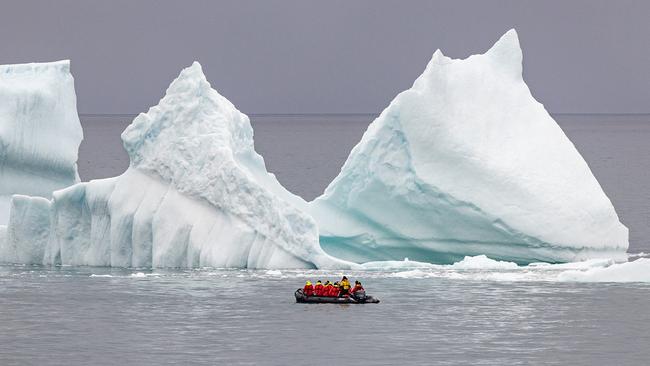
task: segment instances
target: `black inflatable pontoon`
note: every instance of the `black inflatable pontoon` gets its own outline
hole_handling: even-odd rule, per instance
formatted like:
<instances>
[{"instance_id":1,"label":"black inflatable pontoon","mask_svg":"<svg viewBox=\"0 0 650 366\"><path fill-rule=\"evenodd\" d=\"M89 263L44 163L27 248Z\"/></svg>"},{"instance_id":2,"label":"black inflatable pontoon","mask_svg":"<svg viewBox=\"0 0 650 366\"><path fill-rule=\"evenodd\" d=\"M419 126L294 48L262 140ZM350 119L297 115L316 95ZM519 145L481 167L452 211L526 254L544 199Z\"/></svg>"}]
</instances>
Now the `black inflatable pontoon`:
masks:
<instances>
[{"instance_id":1,"label":"black inflatable pontoon","mask_svg":"<svg viewBox=\"0 0 650 366\"><path fill-rule=\"evenodd\" d=\"M371 296L362 295L364 296L338 297L309 296L305 296L302 289L295 290L296 303L323 303L346 304L353 304L376 303L381 302Z\"/></svg>"}]
</instances>

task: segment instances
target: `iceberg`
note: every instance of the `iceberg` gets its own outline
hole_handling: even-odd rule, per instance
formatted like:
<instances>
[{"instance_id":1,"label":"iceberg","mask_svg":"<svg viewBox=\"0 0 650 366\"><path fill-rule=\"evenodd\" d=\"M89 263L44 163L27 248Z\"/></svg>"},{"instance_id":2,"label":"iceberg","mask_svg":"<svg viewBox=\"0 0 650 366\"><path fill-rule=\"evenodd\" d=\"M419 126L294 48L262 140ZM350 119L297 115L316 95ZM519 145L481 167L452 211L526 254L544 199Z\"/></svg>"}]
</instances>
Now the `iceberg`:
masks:
<instances>
[{"instance_id":1,"label":"iceberg","mask_svg":"<svg viewBox=\"0 0 650 366\"><path fill-rule=\"evenodd\" d=\"M484 54L471 56L465 59L451 59L438 50L411 88L399 94L370 126L350 154L341 171L322 195L309 204L309 210L319 224L321 247L331 255L355 262L398 260L408 257L415 261L450 264L469 256L486 255L490 258L524 264L532 262L567 262L602 257L625 261L628 244L628 230L619 220L614 208L578 151L542 105L534 99L522 76L522 53L516 32L510 29Z\"/></svg>"},{"instance_id":2,"label":"iceberg","mask_svg":"<svg viewBox=\"0 0 650 366\"><path fill-rule=\"evenodd\" d=\"M9 65L0 65L0 225L7 224L9 218L10 202L12 194L20 194L50 198L53 191L66 187L79 181L76 164L78 151L83 135L76 108L76 96L69 60L49 63L36 63Z\"/></svg>"},{"instance_id":3,"label":"iceberg","mask_svg":"<svg viewBox=\"0 0 650 366\"><path fill-rule=\"evenodd\" d=\"M121 176L76 184L54 192L51 201L36 197L16 196L13 201L9 226L0 235L6 238L0 246L0 259L4 262L130 267L211 267L266 268L347 268L351 265L328 255L319 247L317 223L304 210L307 202L285 190L273 175L267 172L263 158L254 151L252 128L248 117L210 86L199 63L195 62L173 81L158 104L135 118L122 134L123 145L130 157L130 167Z\"/></svg>"},{"instance_id":4,"label":"iceberg","mask_svg":"<svg viewBox=\"0 0 650 366\"><path fill-rule=\"evenodd\" d=\"M0 226L0 262L129 267L221 267L281 269L300 268L377 270L381 268L412 269L417 273L444 265L461 270L492 268L511 270L522 264L542 262L572 262L602 258L619 262L627 260L628 232L581 155L545 109L533 96L522 78L522 53L515 30L508 31L487 53L454 60L437 51L411 88L399 94L369 127L323 195L309 203L287 191L266 168L263 158L254 150L253 133L248 117L210 86L198 62L183 70L157 105L136 117L122 134L123 145L130 158L130 166L121 176L74 184L50 193L14 192L8 226ZM61 140L52 145L29 135L16 139L41 158L41 172L66 171L72 182L78 180L74 166L79 139ZM27 160L17 152L14 167ZM37 148L51 145L53 150L45 154Z\"/></svg>"}]
</instances>

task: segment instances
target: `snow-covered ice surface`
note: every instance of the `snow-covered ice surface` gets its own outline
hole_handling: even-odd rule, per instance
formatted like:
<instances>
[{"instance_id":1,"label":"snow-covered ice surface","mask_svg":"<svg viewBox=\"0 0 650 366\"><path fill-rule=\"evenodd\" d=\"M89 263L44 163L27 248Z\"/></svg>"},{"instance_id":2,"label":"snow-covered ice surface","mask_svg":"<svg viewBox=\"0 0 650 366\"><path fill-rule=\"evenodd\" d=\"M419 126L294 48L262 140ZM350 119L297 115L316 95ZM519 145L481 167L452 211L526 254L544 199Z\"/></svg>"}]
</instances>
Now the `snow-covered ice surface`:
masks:
<instances>
[{"instance_id":1,"label":"snow-covered ice surface","mask_svg":"<svg viewBox=\"0 0 650 366\"><path fill-rule=\"evenodd\" d=\"M493 258L522 263L542 261L557 262L577 261L592 258L610 258L623 261L628 244L628 229L620 223L614 208L578 151L541 104L534 99L522 77L522 54L516 32L512 29L484 54L457 60L445 56L438 50L411 88L399 94L370 126L359 143L352 151L340 173L321 196L311 203L310 211L319 224L322 246L329 253L337 257L357 262L392 260L408 257L414 260L436 263L454 263L466 256L484 254Z\"/></svg>"},{"instance_id":2,"label":"snow-covered ice surface","mask_svg":"<svg viewBox=\"0 0 650 366\"><path fill-rule=\"evenodd\" d=\"M22 197L15 202L4 248L0 245L0 257L4 262L133 267L185 267L294 268L349 267L350 263L343 262L328 255L319 247L317 223L301 209L307 205L302 199L286 191L266 169L263 158L254 151L252 129L248 118L209 85L198 63L193 63L172 82L160 103L145 114L140 114L122 134L123 143L131 162L126 172L117 177L80 183L55 192L52 202L42 202L37 198ZM42 240L41 234L47 230L51 233L47 240ZM51 222L42 219L51 216Z\"/></svg>"},{"instance_id":3,"label":"snow-covered ice surface","mask_svg":"<svg viewBox=\"0 0 650 366\"><path fill-rule=\"evenodd\" d=\"M9 65L0 65L0 226L8 222L12 194L20 194L50 198L52 191L66 187L79 181L77 170L77 154L83 135L76 108L76 97L73 78L70 72L70 62L66 61Z\"/></svg>"}]
</instances>

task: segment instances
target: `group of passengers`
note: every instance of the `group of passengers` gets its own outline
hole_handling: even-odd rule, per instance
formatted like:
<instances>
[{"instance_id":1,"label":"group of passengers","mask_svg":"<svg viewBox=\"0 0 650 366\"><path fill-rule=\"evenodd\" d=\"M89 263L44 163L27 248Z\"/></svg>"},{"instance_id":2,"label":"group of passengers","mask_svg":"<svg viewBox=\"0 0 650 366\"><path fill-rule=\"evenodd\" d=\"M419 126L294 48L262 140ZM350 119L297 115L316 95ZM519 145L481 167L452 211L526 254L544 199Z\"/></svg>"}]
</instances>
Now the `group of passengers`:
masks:
<instances>
[{"instance_id":1,"label":"group of passengers","mask_svg":"<svg viewBox=\"0 0 650 366\"><path fill-rule=\"evenodd\" d=\"M366 293L360 281L355 281L355 285L352 287L347 277L344 275L341 281L332 283L328 280L323 284L319 279L314 286L311 281L307 281L303 289L303 294L306 296L335 297L348 297L351 295L355 296L357 294Z\"/></svg>"}]
</instances>

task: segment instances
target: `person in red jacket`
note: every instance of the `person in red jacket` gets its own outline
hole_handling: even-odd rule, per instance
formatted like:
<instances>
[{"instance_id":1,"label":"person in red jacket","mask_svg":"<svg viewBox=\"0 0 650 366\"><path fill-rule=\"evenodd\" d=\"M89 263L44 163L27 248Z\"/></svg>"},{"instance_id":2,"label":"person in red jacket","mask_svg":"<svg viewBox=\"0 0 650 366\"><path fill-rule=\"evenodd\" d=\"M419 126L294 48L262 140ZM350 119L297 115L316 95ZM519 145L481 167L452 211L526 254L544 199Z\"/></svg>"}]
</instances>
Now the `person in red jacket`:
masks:
<instances>
[{"instance_id":1,"label":"person in red jacket","mask_svg":"<svg viewBox=\"0 0 650 366\"><path fill-rule=\"evenodd\" d=\"M324 287L321 281L319 280L318 280L315 285L314 288L314 295L317 296L323 296L323 289Z\"/></svg>"},{"instance_id":2,"label":"person in red jacket","mask_svg":"<svg viewBox=\"0 0 650 366\"><path fill-rule=\"evenodd\" d=\"M340 293L340 289L339 284L340 283L336 282L332 285L332 287L329 294L330 297L338 297Z\"/></svg>"},{"instance_id":3,"label":"person in red jacket","mask_svg":"<svg viewBox=\"0 0 650 366\"><path fill-rule=\"evenodd\" d=\"M313 296L314 294L314 288L311 282L310 281L306 281L306 283L303 289L303 294L306 296Z\"/></svg>"},{"instance_id":4,"label":"person in red jacket","mask_svg":"<svg viewBox=\"0 0 650 366\"><path fill-rule=\"evenodd\" d=\"M326 281L326 282L323 287L321 295L326 297L330 296L332 285L330 281Z\"/></svg>"},{"instance_id":5,"label":"person in red jacket","mask_svg":"<svg viewBox=\"0 0 650 366\"><path fill-rule=\"evenodd\" d=\"M353 294L358 291L365 291L360 281L356 280L358 281L355 281L355 286L349 291Z\"/></svg>"}]
</instances>

